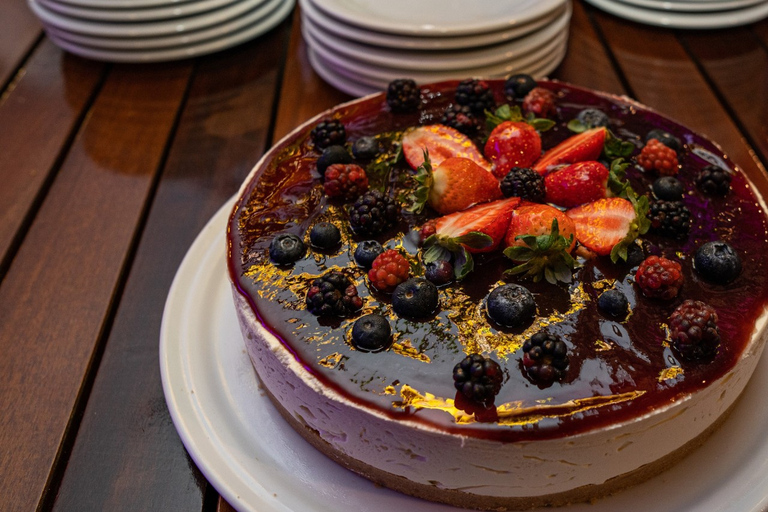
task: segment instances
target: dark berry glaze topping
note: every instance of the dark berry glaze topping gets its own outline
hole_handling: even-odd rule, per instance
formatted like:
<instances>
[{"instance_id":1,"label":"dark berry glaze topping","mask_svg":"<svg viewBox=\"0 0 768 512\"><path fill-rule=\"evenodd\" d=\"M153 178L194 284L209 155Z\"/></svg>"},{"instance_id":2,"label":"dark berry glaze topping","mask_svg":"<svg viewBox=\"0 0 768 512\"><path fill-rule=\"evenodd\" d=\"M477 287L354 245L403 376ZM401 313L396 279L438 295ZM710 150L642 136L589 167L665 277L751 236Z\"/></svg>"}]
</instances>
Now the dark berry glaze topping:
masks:
<instances>
[{"instance_id":1,"label":"dark berry glaze topping","mask_svg":"<svg viewBox=\"0 0 768 512\"><path fill-rule=\"evenodd\" d=\"M379 410L392 417L422 422L447 431L504 440L557 438L624 421L669 404L725 375L736 364L750 340L754 326L768 302L768 228L762 206L748 180L713 143L670 120L629 101L557 82L538 83L557 94L557 124L541 136L544 151L573 134L565 125L585 108L598 108L608 114L611 133L636 145L636 156L647 132L658 127L679 137L685 146L678 156L681 170L677 176L686 190L683 201L691 213L690 234L682 240L647 233L640 239L646 255L656 254L680 262L686 280L675 300L645 298L633 282L634 267L602 257L580 261L571 284L551 284L502 274L514 265L498 251L475 256L475 270L463 281L439 287L439 309L429 318L400 318L392 311L391 298L370 287L365 269L354 262L355 246L369 237L357 236L350 230L343 204L326 199L316 163L321 151L313 145L309 132L320 120L331 118L343 120L349 145L364 135L378 138L383 151L367 167L372 187L385 188L392 198L402 196L413 172L396 155L398 137L409 127L437 123L446 107L454 102L455 81L422 87L422 102L417 113L390 113L383 94L342 106L308 124L278 144L264 157L231 217L228 235L230 276L242 294L248 298L258 318L315 377L350 400ZM669 343L667 320L685 299L701 300L716 309L722 342L712 360L691 362L678 358ZM457 398L452 375L454 365L473 352L498 360L505 377L490 414L487 407L476 411ZM306 310L305 295L312 280L331 270L338 270L352 278L363 301L362 309L348 318L317 317ZM524 285L534 294L538 311L532 325L514 330L496 325L484 313L484 299L491 289L507 281ZM542 330L557 336L567 344L569 362L563 378L545 386L528 379L522 365L524 341ZM328 251L310 250L304 258L291 265L274 265L269 258L270 241L279 233L293 233L307 241L312 224L329 220L342 230L341 248ZM700 244L715 240L727 241L744 261L742 273L728 285L713 285L699 278L692 267L693 256ZM417 215L404 214L400 224L375 237L386 249L398 249L413 263L412 277L425 275L419 260L419 227L435 213ZM356 350L350 338L355 319L373 313L390 319L393 341L387 350L375 352ZM724 197L705 196L693 183L700 169L712 163L733 170L731 191ZM629 314L618 320L598 310L598 297L609 288L619 289L629 300ZM648 195L658 175L631 164L626 174L635 192ZM491 81L498 104L505 103L502 81Z\"/></svg>"}]
</instances>

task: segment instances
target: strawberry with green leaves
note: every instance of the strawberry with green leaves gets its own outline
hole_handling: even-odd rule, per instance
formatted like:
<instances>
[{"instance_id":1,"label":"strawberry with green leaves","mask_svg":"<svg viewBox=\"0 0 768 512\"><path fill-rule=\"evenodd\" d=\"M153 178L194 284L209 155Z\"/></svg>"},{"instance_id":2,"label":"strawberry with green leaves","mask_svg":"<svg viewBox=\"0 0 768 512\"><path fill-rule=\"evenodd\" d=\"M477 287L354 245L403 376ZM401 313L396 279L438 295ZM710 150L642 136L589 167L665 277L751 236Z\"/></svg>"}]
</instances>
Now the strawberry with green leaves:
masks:
<instances>
[{"instance_id":1,"label":"strawberry with green leaves","mask_svg":"<svg viewBox=\"0 0 768 512\"><path fill-rule=\"evenodd\" d=\"M412 169L418 169L424 162L424 151L428 152L431 158L432 165L438 167L445 159L453 157L461 157L471 160L486 171L490 171L491 165L483 156L472 140L457 130L441 124L420 126L406 132L402 139L402 151L406 161Z\"/></svg>"},{"instance_id":2,"label":"strawberry with green leaves","mask_svg":"<svg viewBox=\"0 0 768 512\"><path fill-rule=\"evenodd\" d=\"M610 171L606 166L599 162L590 160L568 165L547 174L544 179L546 195L546 202L568 208L591 202L603 198L611 196L620 196L628 185L625 179L625 170L628 165L621 159L617 159L612 162Z\"/></svg>"},{"instance_id":3,"label":"strawberry with green leaves","mask_svg":"<svg viewBox=\"0 0 768 512\"><path fill-rule=\"evenodd\" d=\"M422 164L413 178L417 185L410 198L412 204L411 210L416 213L421 212L427 203L437 212L444 215L466 209L476 204L492 201L503 197L498 180L489 172L481 167L472 160L461 157L449 157L433 168L431 160L431 154L425 151Z\"/></svg>"},{"instance_id":4,"label":"strawberry with green leaves","mask_svg":"<svg viewBox=\"0 0 768 512\"><path fill-rule=\"evenodd\" d=\"M422 228L422 260L425 265L442 260L452 262L457 281L463 279L473 268L472 253L480 253L493 251L501 244L507 232L511 216L522 200L513 197L475 206L466 210L454 213L428 221Z\"/></svg>"},{"instance_id":5,"label":"strawberry with green leaves","mask_svg":"<svg viewBox=\"0 0 768 512\"><path fill-rule=\"evenodd\" d=\"M610 255L612 261L626 260L628 247L641 235L647 232L650 226L650 221L646 216L648 209L648 199L646 195L638 198L630 188L628 198L616 197L600 199L569 210L565 213L575 224L577 239L581 245L601 256Z\"/></svg>"},{"instance_id":6,"label":"strawberry with green leaves","mask_svg":"<svg viewBox=\"0 0 768 512\"><path fill-rule=\"evenodd\" d=\"M532 278L537 282L543 279L553 284L559 281L569 283L576 263L570 253L575 245L575 227L573 221L557 208L543 204L528 204L518 208L513 212L505 239L508 247L504 251L504 255L519 264L507 272L514 274L523 274Z\"/></svg>"},{"instance_id":7,"label":"strawberry with green leaves","mask_svg":"<svg viewBox=\"0 0 768 512\"><path fill-rule=\"evenodd\" d=\"M532 116L524 119L518 106L503 105L492 114L487 114L486 124L492 130L484 147L484 155L493 165L492 172L500 179L506 176L513 167L530 167L541 155L541 138L539 132L548 129L554 124L551 120L537 119Z\"/></svg>"}]
</instances>

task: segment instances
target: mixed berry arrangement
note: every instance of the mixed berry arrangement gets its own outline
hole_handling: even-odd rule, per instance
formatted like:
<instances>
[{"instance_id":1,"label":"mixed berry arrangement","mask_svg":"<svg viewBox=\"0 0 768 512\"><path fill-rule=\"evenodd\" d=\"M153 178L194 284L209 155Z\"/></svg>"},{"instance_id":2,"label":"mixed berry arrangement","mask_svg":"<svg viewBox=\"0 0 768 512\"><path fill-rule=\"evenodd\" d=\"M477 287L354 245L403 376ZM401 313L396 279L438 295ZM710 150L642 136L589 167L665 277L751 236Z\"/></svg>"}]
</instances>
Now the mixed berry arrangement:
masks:
<instances>
[{"instance_id":1,"label":"mixed berry arrangement","mask_svg":"<svg viewBox=\"0 0 768 512\"><path fill-rule=\"evenodd\" d=\"M617 332L638 330L633 321L654 321L643 328L664 333L653 350L667 358L658 367L676 366L693 372L714 362L729 340L721 337L718 308L702 300L702 286L725 287L742 277L744 249L716 236L700 242L708 201L723 200L732 194L733 169L708 162L691 166L698 154L692 140L650 125L641 133L616 118L629 115L598 104L574 108L553 86L544 87L527 75L516 75L493 88L485 80L467 79L440 93L445 108L437 112L422 112L436 94L405 78L391 82L382 107L388 117L413 120L409 127L349 138L356 128L332 116L313 125L307 140L315 203L328 206L300 232L274 232L269 239L269 261L281 275L290 275L291 291L303 295L303 305L326 329L343 328L342 339L350 350L381 358L381 365L396 364L385 355L394 352L427 363L418 338L420 328L430 332L430 347L447 321L459 326L443 333L447 350L440 355L440 367L453 365L454 403L447 396L442 411L453 407L475 412L494 409L499 392L514 380L540 390L566 385L586 370L585 355L619 345L638 361L648 357L632 350L632 337L582 347L573 339L575 332L599 332L603 324ZM349 265L328 265L334 254L349 250ZM596 317L578 314L592 302ZM342 357L335 369L353 372ZM480 341L472 340L472 330L483 333ZM686 292L694 279L696 295ZM664 383L658 372L648 378ZM307 273L313 260L318 270ZM292 267L306 261L298 272Z\"/></svg>"}]
</instances>

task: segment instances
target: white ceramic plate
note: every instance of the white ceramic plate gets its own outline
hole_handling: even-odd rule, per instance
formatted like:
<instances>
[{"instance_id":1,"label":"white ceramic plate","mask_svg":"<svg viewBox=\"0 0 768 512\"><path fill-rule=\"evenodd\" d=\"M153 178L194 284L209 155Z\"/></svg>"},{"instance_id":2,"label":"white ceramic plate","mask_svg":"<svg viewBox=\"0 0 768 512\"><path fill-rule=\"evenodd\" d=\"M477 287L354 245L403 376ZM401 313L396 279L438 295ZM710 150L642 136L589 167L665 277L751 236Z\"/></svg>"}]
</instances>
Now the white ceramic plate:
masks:
<instances>
[{"instance_id":1,"label":"white ceramic plate","mask_svg":"<svg viewBox=\"0 0 768 512\"><path fill-rule=\"evenodd\" d=\"M341 57L376 66L412 70L425 70L441 71L488 66L517 59L543 46L556 38L567 29L571 14L569 8L557 19L543 28L516 40L482 48L469 50L451 50L441 51L390 49L366 45L343 39L325 32L308 18L303 19L302 30L305 37L313 46L321 44L329 51Z\"/></svg>"},{"instance_id":2,"label":"white ceramic plate","mask_svg":"<svg viewBox=\"0 0 768 512\"><path fill-rule=\"evenodd\" d=\"M328 15L350 25L393 34L402 34L424 36L437 36L472 35L489 31L508 29L514 26L528 23L562 6L567 0L385 0L314 0L314 5Z\"/></svg>"},{"instance_id":3,"label":"white ceramic plate","mask_svg":"<svg viewBox=\"0 0 768 512\"><path fill-rule=\"evenodd\" d=\"M696 12L703 13L713 11L721 11L726 10L739 9L765 2L765 0L720 0L700 2L663 0L617 0L623 3L649 9L684 12Z\"/></svg>"},{"instance_id":4,"label":"white ceramic plate","mask_svg":"<svg viewBox=\"0 0 768 512\"><path fill-rule=\"evenodd\" d=\"M174 5L179 5L194 2L198 0L56 0L57 2L75 6L88 7L102 9L135 9L157 7L166 7Z\"/></svg>"},{"instance_id":5,"label":"white ceramic plate","mask_svg":"<svg viewBox=\"0 0 768 512\"><path fill-rule=\"evenodd\" d=\"M103 9L68 5L57 0L37 0L41 5L64 16L96 21L117 22L147 22L167 20L189 16L221 8L239 0L202 0L170 5L164 7L133 9Z\"/></svg>"},{"instance_id":6,"label":"white ceramic plate","mask_svg":"<svg viewBox=\"0 0 768 512\"><path fill-rule=\"evenodd\" d=\"M178 270L165 305L160 340L160 366L165 397L176 429L197 466L225 499L238 510L257 512L327 512L350 511L381 512L459 512L463 510L415 499L377 486L340 467L308 444L285 423L259 387L240 334L225 264L225 228L233 201L229 202L213 217L194 242ZM760 512L768 510L768 412L763 400L768 392L768 351L763 356L739 403L727 421L703 446L669 470L644 483L591 504L572 505L562 510L569 512L606 512L647 510L657 512Z\"/></svg>"},{"instance_id":7,"label":"white ceramic plate","mask_svg":"<svg viewBox=\"0 0 768 512\"><path fill-rule=\"evenodd\" d=\"M501 43L520 37L539 29L561 15L566 6L562 6L526 24L516 25L506 30L493 31L463 36L441 37L423 37L383 33L361 28L346 24L330 17L315 7L312 0L300 0L302 18L310 20L327 34L362 43L392 49L435 50L466 49ZM570 0L566 3L570 9Z\"/></svg>"},{"instance_id":8,"label":"white ceramic plate","mask_svg":"<svg viewBox=\"0 0 768 512\"><path fill-rule=\"evenodd\" d=\"M184 59L203 55L227 49L255 38L269 31L286 18L292 12L295 0L275 0L280 6L260 21L241 30L218 38L190 45L152 51L148 50L130 51L108 50L76 44L58 37L52 33L48 33L48 37L60 47L72 53L97 60L116 62L157 62Z\"/></svg>"},{"instance_id":9,"label":"white ceramic plate","mask_svg":"<svg viewBox=\"0 0 768 512\"><path fill-rule=\"evenodd\" d=\"M255 9L227 22L210 27L195 31L186 32L176 35L157 37L129 38L108 38L74 33L51 26L47 26L45 30L51 37L72 47L82 47L94 49L123 51L124 50L150 52L162 49L171 49L175 47L187 46L224 37L255 26L268 19L271 14L282 5L282 0L267 0L267 3L259 6Z\"/></svg>"},{"instance_id":10,"label":"white ceramic plate","mask_svg":"<svg viewBox=\"0 0 768 512\"><path fill-rule=\"evenodd\" d=\"M177 34L197 30L215 25L237 17L263 4L266 0L240 0L225 7L193 16L167 21L140 23L114 23L83 20L67 17L52 11L42 4L35 0L28 0L30 7L46 26L52 26L70 32L103 37L154 37Z\"/></svg>"},{"instance_id":11,"label":"white ceramic plate","mask_svg":"<svg viewBox=\"0 0 768 512\"><path fill-rule=\"evenodd\" d=\"M596 7L617 16L641 23L672 28L695 29L709 29L734 27L756 22L768 16L768 1L747 8L729 11L722 11L707 13L685 13L648 9L620 3L613 0L584 0Z\"/></svg>"}]
</instances>

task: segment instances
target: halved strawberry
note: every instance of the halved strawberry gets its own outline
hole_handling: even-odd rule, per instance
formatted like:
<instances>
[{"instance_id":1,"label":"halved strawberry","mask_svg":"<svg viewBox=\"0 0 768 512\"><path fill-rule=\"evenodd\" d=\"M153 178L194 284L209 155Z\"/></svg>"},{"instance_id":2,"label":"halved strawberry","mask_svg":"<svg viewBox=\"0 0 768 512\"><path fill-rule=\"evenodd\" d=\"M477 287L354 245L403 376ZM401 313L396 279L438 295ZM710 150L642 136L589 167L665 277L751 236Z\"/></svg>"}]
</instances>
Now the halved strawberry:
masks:
<instances>
[{"instance_id":1,"label":"halved strawberry","mask_svg":"<svg viewBox=\"0 0 768 512\"><path fill-rule=\"evenodd\" d=\"M427 203L436 211L441 214L447 214L460 211L476 204L495 200L504 197L500 189L499 182L493 175L469 159L461 157L450 157L444 160L433 169L430 153L425 152L423 163L414 178L417 183L417 187L411 195L412 211L419 213Z\"/></svg>"},{"instance_id":2,"label":"halved strawberry","mask_svg":"<svg viewBox=\"0 0 768 512\"><path fill-rule=\"evenodd\" d=\"M543 278L554 285L557 281L570 282L576 261L569 255L575 244L575 227L572 221L561 211L551 206L542 204L532 204L517 208L513 213L505 239L507 246L503 255L520 264L508 271L512 274L524 273L537 281Z\"/></svg>"},{"instance_id":3,"label":"halved strawberry","mask_svg":"<svg viewBox=\"0 0 768 512\"><path fill-rule=\"evenodd\" d=\"M456 279L463 279L473 268L471 253L489 252L497 248L505 236L513 211L521 202L520 198L513 197L479 205L435 219L431 220L422 228L422 232L430 234L424 242L422 258L425 264L440 260L447 260L453 263Z\"/></svg>"},{"instance_id":4,"label":"halved strawberry","mask_svg":"<svg viewBox=\"0 0 768 512\"><path fill-rule=\"evenodd\" d=\"M530 167L541 155L541 137L534 127L525 122L505 121L495 127L489 136L484 148L484 154L493 164L492 171L496 177L500 179L506 176L512 167Z\"/></svg>"},{"instance_id":5,"label":"halved strawberry","mask_svg":"<svg viewBox=\"0 0 768 512\"><path fill-rule=\"evenodd\" d=\"M648 199L645 195L637 199L632 192L627 199L616 197L599 199L590 203L566 211L567 216L575 222L577 240L584 246L599 255L610 255L613 262L627 258L627 248L638 236L647 232L650 223L646 216L648 209Z\"/></svg>"},{"instance_id":6,"label":"halved strawberry","mask_svg":"<svg viewBox=\"0 0 768 512\"><path fill-rule=\"evenodd\" d=\"M436 124L418 127L405 133L402 140L402 150L407 163L414 169L418 169L424 162L424 151L428 151L433 164L436 168L444 160L451 157L462 157L470 159L489 172L492 166L483 156L472 140L457 130L441 124Z\"/></svg>"},{"instance_id":7,"label":"halved strawberry","mask_svg":"<svg viewBox=\"0 0 768 512\"><path fill-rule=\"evenodd\" d=\"M607 133L607 129L603 127L597 127L572 136L544 153L538 161L534 163L533 168L542 175L546 174L559 165L575 163L580 161L595 160L601 155L606 138Z\"/></svg>"},{"instance_id":8,"label":"halved strawberry","mask_svg":"<svg viewBox=\"0 0 768 512\"><path fill-rule=\"evenodd\" d=\"M609 172L608 168L596 161L583 161L561 168L549 173L545 177L546 202L565 207L573 207L606 197Z\"/></svg>"}]
</instances>

